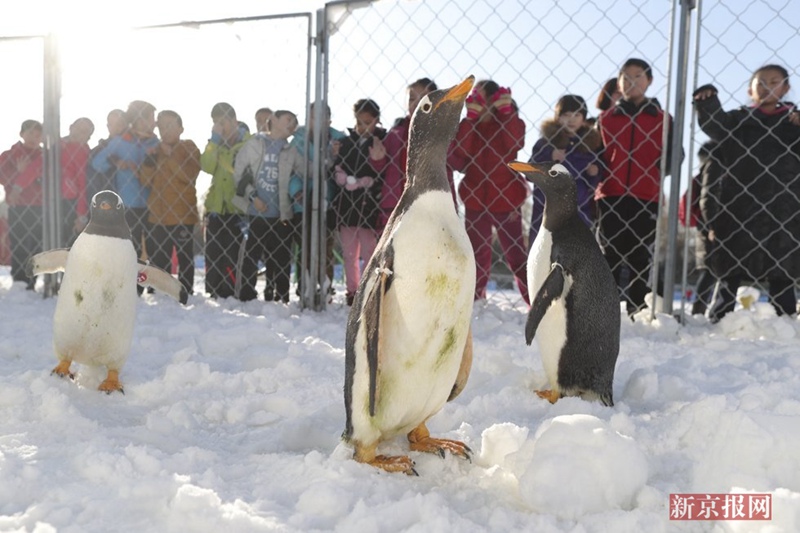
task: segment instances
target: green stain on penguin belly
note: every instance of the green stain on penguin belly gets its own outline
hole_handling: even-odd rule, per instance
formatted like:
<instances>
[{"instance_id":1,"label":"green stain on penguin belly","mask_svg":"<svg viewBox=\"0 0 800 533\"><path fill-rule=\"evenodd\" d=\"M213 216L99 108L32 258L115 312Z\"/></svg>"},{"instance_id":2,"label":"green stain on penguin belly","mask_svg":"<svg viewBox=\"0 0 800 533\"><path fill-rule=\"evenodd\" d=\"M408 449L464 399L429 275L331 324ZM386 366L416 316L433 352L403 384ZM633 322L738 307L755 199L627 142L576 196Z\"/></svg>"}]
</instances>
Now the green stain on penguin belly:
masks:
<instances>
[{"instance_id":1,"label":"green stain on penguin belly","mask_svg":"<svg viewBox=\"0 0 800 533\"><path fill-rule=\"evenodd\" d=\"M106 287L102 289L101 300L101 309L106 310L113 308L115 301L117 293L112 288Z\"/></svg>"},{"instance_id":2,"label":"green stain on penguin belly","mask_svg":"<svg viewBox=\"0 0 800 533\"><path fill-rule=\"evenodd\" d=\"M434 370L437 370L451 357L456 344L456 331L454 326L446 330L444 338L434 363Z\"/></svg>"},{"instance_id":3,"label":"green stain on penguin belly","mask_svg":"<svg viewBox=\"0 0 800 533\"><path fill-rule=\"evenodd\" d=\"M80 306L84 298L84 297L81 290L79 289L74 292L75 306Z\"/></svg>"}]
</instances>

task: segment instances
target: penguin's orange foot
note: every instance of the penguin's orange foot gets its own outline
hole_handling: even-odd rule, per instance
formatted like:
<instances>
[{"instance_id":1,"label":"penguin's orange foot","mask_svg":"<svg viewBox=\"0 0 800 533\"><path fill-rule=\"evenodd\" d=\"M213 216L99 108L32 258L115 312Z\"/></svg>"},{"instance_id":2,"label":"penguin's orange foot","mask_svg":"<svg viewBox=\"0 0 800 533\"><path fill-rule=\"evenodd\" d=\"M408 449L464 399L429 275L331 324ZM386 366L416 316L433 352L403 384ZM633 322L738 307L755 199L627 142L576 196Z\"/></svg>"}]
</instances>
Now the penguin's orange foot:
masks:
<instances>
[{"instance_id":1,"label":"penguin's orange foot","mask_svg":"<svg viewBox=\"0 0 800 533\"><path fill-rule=\"evenodd\" d=\"M548 400L551 404L555 404L561 397L560 393L556 391L552 390L535 390L536 394L541 398Z\"/></svg>"},{"instance_id":2,"label":"penguin's orange foot","mask_svg":"<svg viewBox=\"0 0 800 533\"><path fill-rule=\"evenodd\" d=\"M71 361L63 360L51 371L51 375L55 374L56 375L62 378L67 377L74 380L75 376L70 370Z\"/></svg>"},{"instance_id":3,"label":"penguin's orange foot","mask_svg":"<svg viewBox=\"0 0 800 533\"><path fill-rule=\"evenodd\" d=\"M109 370L108 373L107 378L102 382L98 388L98 390L105 392L109 394L115 391L118 391L124 394L124 391L122 385L119 380L117 371Z\"/></svg>"},{"instance_id":4,"label":"penguin's orange foot","mask_svg":"<svg viewBox=\"0 0 800 533\"><path fill-rule=\"evenodd\" d=\"M453 440L432 438L429 433L424 423L419 426L410 432L407 436L411 450L437 454L444 459L445 451L449 451L453 454L465 458L471 462L471 455L472 451L467 445L462 442Z\"/></svg>"},{"instance_id":5,"label":"penguin's orange foot","mask_svg":"<svg viewBox=\"0 0 800 533\"><path fill-rule=\"evenodd\" d=\"M471 462L471 455L472 451L467 445L462 442L454 440L431 438L430 437L419 441L410 443L410 450L437 454L444 459L446 450L450 453L464 458Z\"/></svg>"},{"instance_id":6,"label":"penguin's orange foot","mask_svg":"<svg viewBox=\"0 0 800 533\"><path fill-rule=\"evenodd\" d=\"M414 468L415 463L407 456L391 456L379 455L367 463L373 466L382 469L388 472L396 473L398 472L410 475L418 476L417 472Z\"/></svg>"}]
</instances>

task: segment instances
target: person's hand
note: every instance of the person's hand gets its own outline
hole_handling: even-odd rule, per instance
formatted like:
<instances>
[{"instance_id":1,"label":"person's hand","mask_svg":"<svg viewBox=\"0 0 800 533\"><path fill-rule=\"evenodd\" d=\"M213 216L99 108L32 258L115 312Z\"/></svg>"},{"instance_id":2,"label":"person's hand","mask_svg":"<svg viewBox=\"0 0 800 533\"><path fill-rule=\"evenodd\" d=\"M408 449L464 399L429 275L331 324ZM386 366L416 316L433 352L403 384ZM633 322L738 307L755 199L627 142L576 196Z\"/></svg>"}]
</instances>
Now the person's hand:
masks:
<instances>
[{"instance_id":1,"label":"person's hand","mask_svg":"<svg viewBox=\"0 0 800 533\"><path fill-rule=\"evenodd\" d=\"M367 176L366 177L362 177L357 179L357 183L360 188L364 188L367 189L371 187L374 183L374 178Z\"/></svg>"},{"instance_id":2,"label":"person's hand","mask_svg":"<svg viewBox=\"0 0 800 533\"><path fill-rule=\"evenodd\" d=\"M22 188L16 185L13 185L10 192L8 195L7 200L9 205L16 205L20 197L22 190Z\"/></svg>"},{"instance_id":3,"label":"person's hand","mask_svg":"<svg viewBox=\"0 0 800 533\"><path fill-rule=\"evenodd\" d=\"M714 242L715 240L715 233L713 229L710 229L708 233L708 237L709 242Z\"/></svg>"},{"instance_id":4,"label":"person's hand","mask_svg":"<svg viewBox=\"0 0 800 533\"><path fill-rule=\"evenodd\" d=\"M174 146L163 142L159 144L160 151L164 154L164 155L168 157L172 154L174 150Z\"/></svg>"},{"instance_id":5,"label":"person's hand","mask_svg":"<svg viewBox=\"0 0 800 533\"><path fill-rule=\"evenodd\" d=\"M381 160L385 158L387 154L385 147L382 142L378 137L373 137L373 141L371 146L369 148L369 155L371 159L376 161Z\"/></svg>"},{"instance_id":6,"label":"person's hand","mask_svg":"<svg viewBox=\"0 0 800 533\"><path fill-rule=\"evenodd\" d=\"M718 91L713 85L707 84L696 89L693 94L693 100L698 101L705 100L713 96L717 95Z\"/></svg>"},{"instance_id":7,"label":"person's hand","mask_svg":"<svg viewBox=\"0 0 800 533\"><path fill-rule=\"evenodd\" d=\"M492 96L492 107L497 110L498 114L503 115L508 115L512 113L514 109L513 107L513 103L510 89L506 87L500 87Z\"/></svg>"},{"instance_id":8,"label":"person's hand","mask_svg":"<svg viewBox=\"0 0 800 533\"><path fill-rule=\"evenodd\" d=\"M267 208L267 206L265 202L259 198L260 197L255 196L252 201L253 205L258 212L264 212Z\"/></svg>"},{"instance_id":9,"label":"person's hand","mask_svg":"<svg viewBox=\"0 0 800 533\"><path fill-rule=\"evenodd\" d=\"M126 170L135 171L138 166L132 161L124 160L120 159L116 161L116 166L118 170Z\"/></svg>"},{"instance_id":10,"label":"person's hand","mask_svg":"<svg viewBox=\"0 0 800 533\"><path fill-rule=\"evenodd\" d=\"M596 164L592 163L588 165L587 169L587 173L588 175L593 177L598 175L599 173L599 168Z\"/></svg>"},{"instance_id":11,"label":"person's hand","mask_svg":"<svg viewBox=\"0 0 800 533\"><path fill-rule=\"evenodd\" d=\"M467 116L466 116L467 120L476 121L481 117L486 109L486 101L477 89L474 89L466 99Z\"/></svg>"},{"instance_id":12,"label":"person's hand","mask_svg":"<svg viewBox=\"0 0 800 533\"><path fill-rule=\"evenodd\" d=\"M212 126L212 131L211 136L209 140L213 143L219 145L223 144L222 131L222 126L215 123L213 127Z\"/></svg>"},{"instance_id":13,"label":"person's hand","mask_svg":"<svg viewBox=\"0 0 800 533\"><path fill-rule=\"evenodd\" d=\"M566 156L566 151L562 149L554 149L551 156L552 160L558 162L563 162Z\"/></svg>"},{"instance_id":14,"label":"person's hand","mask_svg":"<svg viewBox=\"0 0 800 533\"><path fill-rule=\"evenodd\" d=\"M31 160L30 157L21 157L16 160L16 169L17 173L20 173L26 169L29 164Z\"/></svg>"},{"instance_id":15,"label":"person's hand","mask_svg":"<svg viewBox=\"0 0 800 533\"><path fill-rule=\"evenodd\" d=\"M789 116L789 120L793 125L800 126L800 111L796 107L794 110L790 112Z\"/></svg>"},{"instance_id":16,"label":"person's hand","mask_svg":"<svg viewBox=\"0 0 800 533\"><path fill-rule=\"evenodd\" d=\"M358 179L355 176L347 175L344 187L347 191L356 191L359 187Z\"/></svg>"}]
</instances>

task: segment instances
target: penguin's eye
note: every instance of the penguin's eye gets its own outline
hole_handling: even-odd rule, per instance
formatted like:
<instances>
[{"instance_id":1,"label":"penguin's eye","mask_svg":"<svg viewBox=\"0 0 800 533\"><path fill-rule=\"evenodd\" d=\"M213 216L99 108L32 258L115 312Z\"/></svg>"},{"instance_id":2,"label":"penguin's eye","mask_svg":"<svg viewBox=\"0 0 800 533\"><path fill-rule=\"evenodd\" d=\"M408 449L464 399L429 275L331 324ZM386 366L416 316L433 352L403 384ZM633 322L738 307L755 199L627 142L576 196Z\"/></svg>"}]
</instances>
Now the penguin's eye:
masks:
<instances>
[{"instance_id":1,"label":"penguin's eye","mask_svg":"<svg viewBox=\"0 0 800 533\"><path fill-rule=\"evenodd\" d=\"M559 174L558 173L556 170L550 169L549 172L548 172L551 177L555 177Z\"/></svg>"},{"instance_id":2,"label":"penguin's eye","mask_svg":"<svg viewBox=\"0 0 800 533\"><path fill-rule=\"evenodd\" d=\"M420 105L421 109L424 113L430 113L433 107L430 101L426 98L426 99L422 101Z\"/></svg>"},{"instance_id":3,"label":"penguin's eye","mask_svg":"<svg viewBox=\"0 0 800 533\"><path fill-rule=\"evenodd\" d=\"M116 206L116 208L117 210L122 209L123 205L122 203L118 203Z\"/></svg>"}]
</instances>

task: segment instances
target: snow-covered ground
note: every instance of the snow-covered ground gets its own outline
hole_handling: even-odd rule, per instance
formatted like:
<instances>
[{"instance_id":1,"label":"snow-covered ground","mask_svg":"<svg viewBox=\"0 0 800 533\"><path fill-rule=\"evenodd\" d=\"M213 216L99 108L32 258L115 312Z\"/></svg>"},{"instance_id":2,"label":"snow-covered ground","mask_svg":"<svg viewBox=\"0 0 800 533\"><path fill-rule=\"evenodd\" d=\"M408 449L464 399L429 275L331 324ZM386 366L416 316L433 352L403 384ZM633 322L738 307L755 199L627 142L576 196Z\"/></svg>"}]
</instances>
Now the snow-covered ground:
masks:
<instances>
[{"instance_id":1,"label":"snow-covered ground","mask_svg":"<svg viewBox=\"0 0 800 533\"><path fill-rule=\"evenodd\" d=\"M161 294L145 295L140 301L132 352L121 374L126 393L107 395L96 390L106 372L78 365L75 382L49 375L56 363L51 346L54 301L11 284L7 267L0 268L0 532L258 532L267 531L418 532L529 531L535 532L800 531L800 320L776 317L767 303L734 313L716 325L695 317L684 327L668 316L623 323L621 351L615 380L613 409L571 398L551 405L532 392L546 385L537 349L524 344L525 311L497 293L473 310L474 364L466 391L429 421L432 435L464 440L474 451L473 461L411 452L419 477L389 474L351 460L352 450L339 440L343 427L344 330L347 313L341 290L327 312L317 313L275 303L214 301L195 295L185 308ZM771 492L773 519L767 522L681 522L668 520L670 493ZM404 438L381 446L383 453L406 454Z\"/></svg>"}]
</instances>

